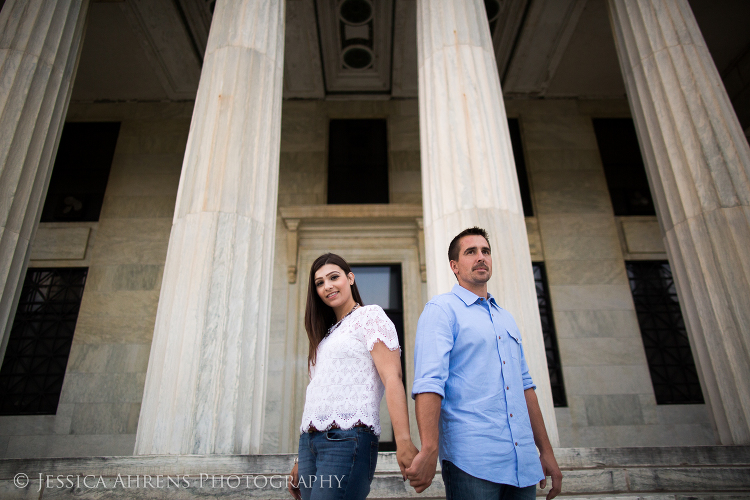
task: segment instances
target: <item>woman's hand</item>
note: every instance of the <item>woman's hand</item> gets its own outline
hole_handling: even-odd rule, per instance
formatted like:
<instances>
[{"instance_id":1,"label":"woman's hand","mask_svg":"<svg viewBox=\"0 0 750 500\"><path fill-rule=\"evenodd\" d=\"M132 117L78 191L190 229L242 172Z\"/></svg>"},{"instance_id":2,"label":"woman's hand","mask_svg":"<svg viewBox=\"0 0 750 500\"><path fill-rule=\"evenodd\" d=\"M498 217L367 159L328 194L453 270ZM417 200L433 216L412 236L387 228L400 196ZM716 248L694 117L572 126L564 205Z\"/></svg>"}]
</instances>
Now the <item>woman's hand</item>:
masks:
<instances>
[{"instance_id":1,"label":"woman's hand","mask_svg":"<svg viewBox=\"0 0 750 500\"><path fill-rule=\"evenodd\" d=\"M410 467L414 458L418 454L418 450L413 443L410 439L402 443L397 443L397 461L401 471L404 482L406 479L406 469Z\"/></svg>"},{"instance_id":2,"label":"woman's hand","mask_svg":"<svg viewBox=\"0 0 750 500\"><path fill-rule=\"evenodd\" d=\"M299 484L298 469L298 465L296 462L289 476L288 486L288 490L294 499L301 500L301 493L298 486Z\"/></svg>"},{"instance_id":3,"label":"woman's hand","mask_svg":"<svg viewBox=\"0 0 750 500\"><path fill-rule=\"evenodd\" d=\"M390 351L382 342L378 341L374 344L371 355L385 388L385 395L397 446L397 461L401 470L402 476L406 481L406 470L411 464L418 452L411 439L407 406L402 377L400 354L398 350Z\"/></svg>"}]
</instances>

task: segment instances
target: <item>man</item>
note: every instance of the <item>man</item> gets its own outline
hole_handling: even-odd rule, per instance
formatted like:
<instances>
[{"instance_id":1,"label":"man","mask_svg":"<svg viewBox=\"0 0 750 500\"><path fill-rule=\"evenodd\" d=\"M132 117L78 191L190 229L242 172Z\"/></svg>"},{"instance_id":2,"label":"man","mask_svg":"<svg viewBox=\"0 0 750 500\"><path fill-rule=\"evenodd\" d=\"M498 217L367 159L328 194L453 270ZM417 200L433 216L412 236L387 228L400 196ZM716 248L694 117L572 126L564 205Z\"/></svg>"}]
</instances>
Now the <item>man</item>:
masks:
<instances>
[{"instance_id":1,"label":"man","mask_svg":"<svg viewBox=\"0 0 750 500\"><path fill-rule=\"evenodd\" d=\"M549 441L522 347L520 332L512 316L500 307L487 291L487 283L492 274L491 250L486 231L474 226L463 231L452 240L448 251L450 266L458 281L451 292L437 296L426 305L418 324L415 351L415 379L411 395L416 399L416 413L422 448L406 472L411 484L419 494L430 485L434 476L439 452L447 500L480 499L534 499L537 481L543 489L548 475L552 477L552 487L546 498L550 500L560 492L562 477Z\"/></svg>"}]
</instances>

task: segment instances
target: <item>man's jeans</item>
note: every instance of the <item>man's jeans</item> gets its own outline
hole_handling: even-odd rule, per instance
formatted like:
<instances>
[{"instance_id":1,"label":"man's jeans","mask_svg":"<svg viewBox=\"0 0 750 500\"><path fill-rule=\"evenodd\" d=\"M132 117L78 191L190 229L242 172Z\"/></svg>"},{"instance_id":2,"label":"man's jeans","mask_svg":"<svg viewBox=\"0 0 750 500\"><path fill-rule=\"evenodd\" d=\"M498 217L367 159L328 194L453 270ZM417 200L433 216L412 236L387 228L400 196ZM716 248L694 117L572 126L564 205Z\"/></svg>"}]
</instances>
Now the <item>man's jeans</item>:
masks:
<instances>
[{"instance_id":1,"label":"man's jeans","mask_svg":"<svg viewBox=\"0 0 750 500\"><path fill-rule=\"evenodd\" d=\"M495 483L474 477L445 459L442 463L442 475L446 493L446 500L534 500L536 495L536 485L521 488L509 485Z\"/></svg>"},{"instance_id":2,"label":"man's jeans","mask_svg":"<svg viewBox=\"0 0 750 500\"><path fill-rule=\"evenodd\" d=\"M300 438L298 462L299 486L303 500L363 500L367 497L374 474L378 456L378 438L369 428L355 427L349 430L334 429L324 432L311 432L302 434Z\"/></svg>"}]
</instances>

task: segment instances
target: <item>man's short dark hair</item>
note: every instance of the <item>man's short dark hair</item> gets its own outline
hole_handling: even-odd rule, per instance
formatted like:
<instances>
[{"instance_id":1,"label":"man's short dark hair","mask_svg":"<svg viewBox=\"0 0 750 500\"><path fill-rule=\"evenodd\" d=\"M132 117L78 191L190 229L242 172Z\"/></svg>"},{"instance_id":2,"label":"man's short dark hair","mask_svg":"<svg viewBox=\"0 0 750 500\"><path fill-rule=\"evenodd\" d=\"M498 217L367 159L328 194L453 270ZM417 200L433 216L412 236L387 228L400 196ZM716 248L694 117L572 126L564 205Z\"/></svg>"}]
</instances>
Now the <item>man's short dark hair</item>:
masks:
<instances>
[{"instance_id":1,"label":"man's short dark hair","mask_svg":"<svg viewBox=\"0 0 750 500\"><path fill-rule=\"evenodd\" d=\"M489 248L492 249L489 242L488 233L484 229L474 226L475 227L467 228L454 237L449 246L448 253L449 261L458 261L460 246L460 241L464 236L475 235L482 236L487 242Z\"/></svg>"}]
</instances>

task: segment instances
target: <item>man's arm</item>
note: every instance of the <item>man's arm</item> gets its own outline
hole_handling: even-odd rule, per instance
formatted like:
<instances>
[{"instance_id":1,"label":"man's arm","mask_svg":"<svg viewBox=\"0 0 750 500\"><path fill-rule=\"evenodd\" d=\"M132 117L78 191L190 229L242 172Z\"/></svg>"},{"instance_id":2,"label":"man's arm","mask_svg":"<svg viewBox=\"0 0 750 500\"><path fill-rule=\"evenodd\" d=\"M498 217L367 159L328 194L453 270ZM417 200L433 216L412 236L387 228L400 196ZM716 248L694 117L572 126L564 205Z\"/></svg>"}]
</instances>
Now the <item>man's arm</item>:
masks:
<instances>
[{"instance_id":1,"label":"man's arm","mask_svg":"<svg viewBox=\"0 0 750 500\"><path fill-rule=\"evenodd\" d=\"M533 388L529 388L524 391L527 406L532 430L534 437L535 443L539 450L540 454L540 459L545 477L539 484L543 490L546 486L546 476L551 476L552 484L551 489L547 495L547 500L552 500L561 492L562 474L554 456L553 448L550 443L537 397Z\"/></svg>"},{"instance_id":2,"label":"man's arm","mask_svg":"<svg viewBox=\"0 0 750 500\"><path fill-rule=\"evenodd\" d=\"M440 416L442 398L439 394L427 392L416 395L416 414L422 448L412 462L411 466L406 471L406 475L416 492L420 493L430 486L435 475L438 456L438 445L439 431L438 424Z\"/></svg>"},{"instance_id":3,"label":"man's arm","mask_svg":"<svg viewBox=\"0 0 750 500\"><path fill-rule=\"evenodd\" d=\"M441 307L429 301L420 317L417 327L414 357L414 381L411 392L416 402L416 415L421 442L421 449L406 472L407 479L410 479L410 484L419 494L429 486L435 474L438 457L439 425L441 406L445 385L449 375L450 354L453 347L452 325L450 319Z\"/></svg>"}]
</instances>

